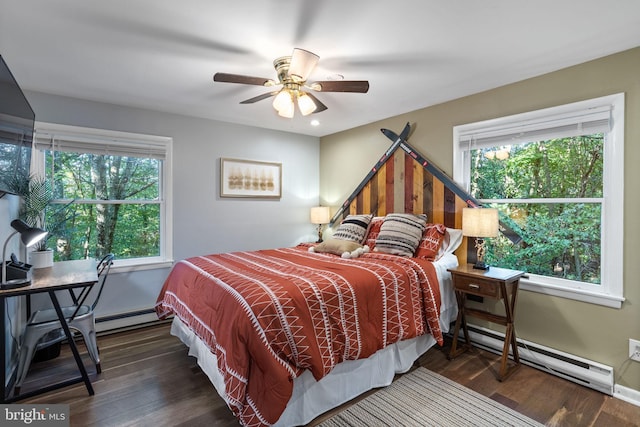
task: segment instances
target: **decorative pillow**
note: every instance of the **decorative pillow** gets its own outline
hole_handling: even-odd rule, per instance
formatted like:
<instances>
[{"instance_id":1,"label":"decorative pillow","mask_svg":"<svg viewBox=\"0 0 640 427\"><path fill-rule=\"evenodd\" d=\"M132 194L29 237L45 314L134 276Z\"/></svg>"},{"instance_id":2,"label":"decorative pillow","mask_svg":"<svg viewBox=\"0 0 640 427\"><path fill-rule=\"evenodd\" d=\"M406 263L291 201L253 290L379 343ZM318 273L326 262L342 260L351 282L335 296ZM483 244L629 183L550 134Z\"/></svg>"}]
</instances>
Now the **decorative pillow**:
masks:
<instances>
[{"instance_id":1,"label":"decorative pillow","mask_svg":"<svg viewBox=\"0 0 640 427\"><path fill-rule=\"evenodd\" d=\"M353 258L357 258L361 256L362 254L367 253L369 252L369 248L367 245L363 245L365 246L360 247L355 250L351 252L346 252L342 253L341 257L346 259Z\"/></svg>"},{"instance_id":2,"label":"decorative pillow","mask_svg":"<svg viewBox=\"0 0 640 427\"><path fill-rule=\"evenodd\" d=\"M363 246L353 241L329 238L325 240L321 243L308 249L309 252L325 253L329 253L342 256L344 258L358 258L361 254L369 252L368 246Z\"/></svg>"},{"instance_id":3,"label":"decorative pillow","mask_svg":"<svg viewBox=\"0 0 640 427\"><path fill-rule=\"evenodd\" d=\"M442 224L427 224L426 229L417 248L414 257L421 258L433 261L436 257L445 237L446 231L446 227Z\"/></svg>"},{"instance_id":4,"label":"decorative pillow","mask_svg":"<svg viewBox=\"0 0 640 427\"><path fill-rule=\"evenodd\" d=\"M375 242L375 251L397 255L411 257L414 253L419 244L426 227L426 215L422 214L421 215L394 213L386 216L380 230L380 232Z\"/></svg>"},{"instance_id":5,"label":"decorative pillow","mask_svg":"<svg viewBox=\"0 0 640 427\"><path fill-rule=\"evenodd\" d=\"M373 216L372 214L367 214L365 215L348 215L342 222L332 236L333 239L346 240L352 241L361 244L363 243Z\"/></svg>"},{"instance_id":6,"label":"decorative pillow","mask_svg":"<svg viewBox=\"0 0 640 427\"><path fill-rule=\"evenodd\" d=\"M372 252L375 247L375 241L378 236L385 217L377 216L372 218L367 235L364 243L369 247Z\"/></svg>"}]
</instances>

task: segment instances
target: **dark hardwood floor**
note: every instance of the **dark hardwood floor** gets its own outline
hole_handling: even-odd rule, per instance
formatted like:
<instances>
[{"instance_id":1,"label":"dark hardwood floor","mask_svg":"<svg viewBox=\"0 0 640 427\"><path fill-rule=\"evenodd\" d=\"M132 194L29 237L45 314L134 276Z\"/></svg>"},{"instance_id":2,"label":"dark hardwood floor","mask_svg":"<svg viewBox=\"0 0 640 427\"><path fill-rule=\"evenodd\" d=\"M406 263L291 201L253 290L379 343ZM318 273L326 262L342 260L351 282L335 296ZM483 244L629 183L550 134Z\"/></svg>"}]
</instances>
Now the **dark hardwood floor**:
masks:
<instances>
[{"instance_id":1,"label":"dark hardwood floor","mask_svg":"<svg viewBox=\"0 0 640 427\"><path fill-rule=\"evenodd\" d=\"M95 396L89 396L83 383L16 403L70 403L71 426L238 426L236 420L197 365L194 358L188 356L186 347L169 334L169 324L163 324L99 337L103 373L97 376L83 344L78 345L93 382ZM534 419L548 426L640 426L640 407L622 401L529 367L524 365L503 383L496 380L498 356L479 350L468 352L451 361L446 359L445 349L433 348L419 359L420 365L447 377ZM58 358L33 364L23 388L25 392L44 381L55 381L58 377L78 375L67 345ZM332 414L329 413L312 422L312 427Z\"/></svg>"}]
</instances>

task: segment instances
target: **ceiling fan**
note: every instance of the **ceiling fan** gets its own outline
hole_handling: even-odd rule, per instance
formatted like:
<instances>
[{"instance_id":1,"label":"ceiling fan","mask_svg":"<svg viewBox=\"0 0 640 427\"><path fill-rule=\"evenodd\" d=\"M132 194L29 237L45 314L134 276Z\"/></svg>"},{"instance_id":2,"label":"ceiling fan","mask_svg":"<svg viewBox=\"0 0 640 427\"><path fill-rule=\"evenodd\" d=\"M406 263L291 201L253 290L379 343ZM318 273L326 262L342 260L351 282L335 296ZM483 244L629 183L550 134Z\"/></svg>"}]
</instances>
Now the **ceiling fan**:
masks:
<instances>
[{"instance_id":1,"label":"ceiling fan","mask_svg":"<svg viewBox=\"0 0 640 427\"><path fill-rule=\"evenodd\" d=\"M282 86L271 91L240 102L242 104L249 104L275 96L273 105L279 115L288 118L293 118L296 102L302 115L321 112L328 108L309 91L326 92L345 92L366 93L370 87L368 81L358 80L339 80L317 81L308 83L307 79L315 67L319 59L318 55L303 49L295 48L291 56L286 56L275 59L273 64L277 74L278 80L234 74L223 73L217 72L212 79L216 82L236 83L271 87Z\"/></svg>"}]
</instances>

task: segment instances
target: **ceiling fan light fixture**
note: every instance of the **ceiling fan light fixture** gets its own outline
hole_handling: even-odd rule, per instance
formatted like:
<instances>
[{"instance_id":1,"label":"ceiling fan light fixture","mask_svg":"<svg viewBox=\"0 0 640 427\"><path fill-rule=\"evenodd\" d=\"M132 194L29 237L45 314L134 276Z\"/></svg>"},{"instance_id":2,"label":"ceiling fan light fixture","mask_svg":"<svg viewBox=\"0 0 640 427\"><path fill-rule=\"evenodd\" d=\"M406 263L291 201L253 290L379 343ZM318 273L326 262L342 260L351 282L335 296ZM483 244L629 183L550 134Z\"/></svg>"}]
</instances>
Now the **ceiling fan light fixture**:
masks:
<instances>
[{"instance_id":1,"label":"ceiling fan light fixture","mask_svg":"<svg viewBox=\"0 0 640 427\"><path fill-rule=\"evenodd\" d=\"M302 115L306 116L316 111L317 107L315 103L311 97L305 92L301 92L297 99L299 108Z\"/></svg>"},{"instance_id":2,"label":"ceiling fan light fixture","mask_svg":"<svg viewBox=\"0 0 640 427\"><path fill-rule=\"evenodd\" d=\"M294 114L295 107L293 99L292 94L288 89L282 89L278 94L274 100L273 105L277 112L279 116L287 118L293 118Z\"/></svg>"},{"instance_id":3,"label":"ceiling fan light fixture","mask_svg":"<svg viewBox=\"0 0 640 427\"><path fill-rule=\"evenodd\" d=\"M285 110L293 109L293 102L291 94L287 89L283 89L278 93L274 99L273 103L273 107L279 112Z\"/></svg>"},{"instance_id":4,"label":"ceiling fan light fixture","mask_svg":"<svg viewBox=\"0 0 640 427\"><path fill-rule=\"evenodd\" d=\"M342 75L331 76L325 81L307 82L307 79L313 71L319 60L319 56L307 50L295 48L291 56L284 56L274 59L273 64L278 76L277 80L236 74L222 73L215 73L213 81L217 82L236 83L269 87L282 86L278 89L273 89L269 92L241 101L240 104L251 104L269 98L273 98L273 107L281 117L294 118L295 109L299 109L300 113L305 116L327 110L327 106L312 94L312 92L341 92L366 93L369 88L369 82L365 80L345 80Z\"/></svg>"},{"instance_id":5,"label":"ceiling fan light fixture","mask_svg":"<svg viewBox=\"0 0 640 427\"><path fill-rule=\"evenodd\" d=\"M295 48L292 54L288 72L289 76L296 81L305 81L311 73L319 61L319 56L313 53L303 49Z\"/></svg>"},{"instance_id":6,"label":"ceiling fan light fixture","mask_svg":"<svg viewBox=\"0 0 640 427\"><path fill-rule=\"evenodd\" d=\"M293 118L294 116L294 112L295 108L293 103L291 103L290 106L284 108L278 111L278 115L285 118Z\"/></svg>"}]
</instances>

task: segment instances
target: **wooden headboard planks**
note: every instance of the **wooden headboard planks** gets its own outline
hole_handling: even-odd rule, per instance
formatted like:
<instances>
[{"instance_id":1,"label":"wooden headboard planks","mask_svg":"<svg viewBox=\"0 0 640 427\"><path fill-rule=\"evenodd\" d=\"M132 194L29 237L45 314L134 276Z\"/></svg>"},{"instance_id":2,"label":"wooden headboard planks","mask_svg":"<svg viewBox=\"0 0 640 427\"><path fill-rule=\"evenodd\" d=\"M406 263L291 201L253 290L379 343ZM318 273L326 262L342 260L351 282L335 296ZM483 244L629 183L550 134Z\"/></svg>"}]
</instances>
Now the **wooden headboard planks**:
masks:
<instances>
[{"instance_id":1,"label":"wooden headboard planks","mask_svg":"<svg viewBox=\"0 0 640 427\"><path fill-rule=\"evenodd\" d=\"M348 214L369 213L380 216L395 212L414 213L426 213L430 223L440 223L450 228L460 229L462 225L462 210L466 207L481 207L480 202L462 188L440 169L412 147L406 140L410 132L410 123L407 123L400 135L387 129L381 129L382 133L392 141L391 145L349 197L341 206L330 220L330 225L340 221ZM468 239L464 239L456 253L460 263L466 263L470 256L475 256L468 244ZM515 242L521 238L501 222L501 232Z\"/></svg>"},{"instance_id":2,"label":"wooden headboard planks","mask_svg":"<svg viewBox=\"0 0 640 427\"><path fill-rule=\"evenodd\" d=\"M351 202L348 211L342 214L371 213L377 216L383 216L391 212L420 213L425 213L431 222L444 224L449 227L461 227L461 216L462 208L467 206L466 202L446 187L444 183L439 180L402 150L397 150L364 186Z\"/></svg>"},{"instance_id":3,"label":"wooden headboard planks","mask_svg":"<svg viewBox=\"0 0 640 427\"><path fill-rule=\"evenodd\" d=\"M389 213L397 212L414 213L425 213L430 223L441 223L451 228L461 228L462 218L462 209L467 206L466 201L459 197L411 156L403 150L396 150L365 184L343 213L343 217L347 214L372 213L376 216L383 216ZM456 253L461 263L467 263L467 239L463 239L463 243Z\"/></svg>"}]
</instances>

